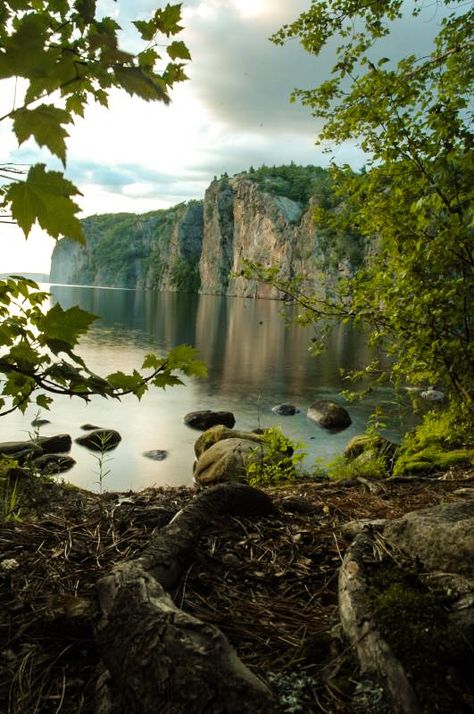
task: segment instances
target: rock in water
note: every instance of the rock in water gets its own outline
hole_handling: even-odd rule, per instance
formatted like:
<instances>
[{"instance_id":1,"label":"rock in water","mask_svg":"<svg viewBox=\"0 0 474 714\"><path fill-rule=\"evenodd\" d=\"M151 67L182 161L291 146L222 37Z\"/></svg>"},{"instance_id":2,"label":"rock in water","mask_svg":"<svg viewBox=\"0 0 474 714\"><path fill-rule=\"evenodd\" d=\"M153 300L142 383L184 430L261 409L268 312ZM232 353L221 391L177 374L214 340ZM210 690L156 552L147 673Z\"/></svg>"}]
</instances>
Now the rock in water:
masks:
<instances>
[{"instance_id":1,"label":"rock in water","mask_svg":"<svg viewBox=\"0 0 474 714\"><path fill-rule=\"evenodd\" d=\"M287 403L283 403L275 406L271 409L275 413L282 416L290 416L294 415L300 411L295 405Z\"/></svg>"},{"instance_id":2,"label":"rock in water","mask_svg":"<svg viewBox=\"0 0 474 714\"><path fill-rule=\"evenodd\" d=\"M350 416L345 408L329 400L318 400L309 407L307 414L308 418L320 425L322 427L331 430L342 430L350 426L352 422Z\"/></svg>"},{"instance_id":3,"label":"rock in water","mask_svg":"<svg viewBox=\"0 0 474 714\"><path fill-rule=\"evenodd\" d=\"M75 442L91 450L98 451L107 451L115 448L121 440L120 434L116 431L112 429L99 429L76 439Z\"/></svg>"},{"instance_id":4,"label":"rock in water","mask_svg":"<svg viewBox=\"0 0 474 714\"><path fill-rule=\"evenodd\" d=\"M203 431L220 424L232 429L235 424L235 417L231 412L225 411L219 411L215 412L210 410L203 410L189 413L184 418L184 423L192 428Z\"/></svg>"},{"instance_id":5,"label":"rock in water","mask_svg":"<svg viewBox=\"0 0 474 714\"><path fill-rule=\"evenodd\" d=\"M432 388L430 388L421 392L420 396L426 400L434 402L439 402L444 401L445 397L443 392Z\"/></svg>"},{"instance_id":6,"label":"rock in water","mask_svg":"<svg viewBox=\"0 0 474 714\"><path fill-rule=\"evenodd\" d=\"M165 459L169 453L165 450L161 450L155 449L157 450L151 450L143 453L143 456L156 461L161 461Z\"/></svg>"},{"instance_id":7,"label":"rock in water","mask_svg":"<svg viewBox=\"0 0 474 714\"><path fill-rule=\"evenodd\" d=\"M40 453L62 453L67 452L71 449L72 441L70 435L65 434L61 434L50 437L40 437L34 441L10 442L6 442L0 443L0 453L6 455L14 457L19 453L24 454L31 451Z\"/></svg>"},{"instance_id":8,"label":"rock in water","mask_svg":"<svg viewBox=\"0 0 474 714\"><path fill-rule=\"evenodd\" d=\"M74 459L68 456L53 454L44 454L34 459L33 462L34 467L38 468L41 473L45 475L58 475L67 471L73 467L76 463Z\"/></svg>"}]
</instances>

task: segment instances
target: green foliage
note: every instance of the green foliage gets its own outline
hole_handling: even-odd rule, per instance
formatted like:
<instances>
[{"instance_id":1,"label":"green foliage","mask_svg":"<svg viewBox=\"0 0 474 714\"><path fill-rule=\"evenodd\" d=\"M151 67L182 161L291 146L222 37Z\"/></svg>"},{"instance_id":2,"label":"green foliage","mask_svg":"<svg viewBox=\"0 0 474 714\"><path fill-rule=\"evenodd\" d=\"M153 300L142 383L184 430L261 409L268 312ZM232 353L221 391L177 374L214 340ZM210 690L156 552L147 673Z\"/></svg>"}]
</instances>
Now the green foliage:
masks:
<instances>
[{"instance_id":1,"label":"green foliage","mask_svg":"<svg viewBox=\"0 0 474 714\"><path fill-rule=\"evenodd\" d=\"M363 452L354 459L348 459L342 455L336 457L328 462L325 466L326 475L331 479L336 480L351 480L359 477L364 478L383 478L389 476L386 460L383 456L378 454L375 450L370 449Z\"/></svg>"},{"instance_id":2,"label":"green foliage","mask_svg":"<svg viewBox=\"0 0 474 714\"><path fill-rule=\"evenodd\" d=\"M86 105L92 100L106 106L108 94L114 87L147 101L169 102L169 91L175 83L186 80L181 60L191 59L184 42L174 40L167 46L168 62L162 60L158 48L160 34L168 38L180 32L181 5L169 5L156 11L150 20L134 22L145 43L143 50L135 54L123 51L119 45L120 26L110 17L97 17L95 3L40 0L32 5L7 0L3 2L0 17L0 79L21 78L26 81L22 104L0 118L12 120L14 132L20 144L32 137L39 146L45 146L66 165L67 154L66 150L67 126L73 122L75 115L83 116ZM79 208L70 196L80 193L60 172L48 172L39 164L32 167L23 182L16 172L2 166L2 174L10 177L10 181L0 188L0 206L5 216L12 215L27 236L35 220L53 237L65 236L78 241L83 239L82 229L76 215Z\"/></svg>"},{"instance_id":3,"label":"green foliage","mask_svg":"<svg viewBox=\"0 0 474 714\"><path fill-rule=\"evenodd\" d=\"M300 450L304 448L304 444L294 442L283 434L280 428L276 427L266 428L261 436L261 443L253 449L253 454L248 460L246 467L246 472L248 483L254 486L269 486L295 480L298 476L297 467L307 454Z\"/></svg>"},{"instance_id":4,"label":"green foliage","mask_svg":"<svg viewBox=\"0 0 474 714\"><path fill-rule=\"evenodd\" d=\"M472 414L459 414L458 410L452 408L445 411L432 410L425 414L422 423L404 436L394 468L394 476L443 471L456 466L469 466L474 464L474 431Z\"/></svg>"},{"instance_id":5,"label":"green foliage","mask_svg":"<svg viewBox=\"0 0 474 714\"><path fill-rule=\"evenodd\" d=\"M452 13L443 18L432 52L427 56L408 55L397 62L378 55L377 41L389 34L391 23L409 9L399 0L378 3L314 0L309 10L273 37L278 44L297 37L309 52L318 55L334 38L339 44L331 78L312 90L297 90L294 95L325 123L318 142L357 141L368 157L368 170L356 175L349 167L333 167L330 178L342 202L330 221L341 230L355 229L370 245L367 262L352 279L341 281L333 296L321 302L316 296L298 295L307 320L353 320L369 327L372 344L381 346L391 357L390 377L394 383L439 384L453 402L474 404L474 242L472 204L474 167L472 125L472 31L473 9L457 0L447 0L445 5ZM412 7L414 19L420 13L421 3L416 0ZM283 290L298 292L298 286L282 286Z\"/></svg>"},{"instance_id":6,"label":"green foliage","mask_svg":"<svg viewBox=\"0 0 474 714\"><path fill-rule=\"evenodd\" d=\"M186 80L181 60L191 59L184 42L172 40L166 49L169 61L160 62L161 34L170 39L180 32L181 5L169 5L156 11L149 21L137 21L135 25L145 43L143 50L133 55L119 47L119 26L111 17L98 17L94 0L37 0L33 3L6 0L0 6L0 79L23 79L19 104L0 120L10 120L19 145L32 137L40 147L45 147L66 166L68 127L75 115L83 116L86 105L93 100L107 107L108 92L117 87L146 101L169 102L169 91L175 83ZM145 360L144 374L136 370L130 375L118 372L105 379L91 372L75 349L96 317L76 307L64 310L58 305L47 308L48 296L31 280L14 277L0 283L0 416L18 408L24 411L33 398L40 407L48 409L52 399L48 394L78 396L86 400L93 394L116 398L131 392L140 398L150 385L162 387L182 383L175 371L202 375L205 369L192 348L184 346L163 359ZM60 171L49 171L42 163L31 166L26 177L16 167L0 166L5 183L0 188L0 220L17 221L26 238L36 222L54 238L65 236L80 243L84 241L82 225L77 216L80 207L72 199L81 193ZM114 254L107 244L107 257Z\"/></svg>"},{"instance_id":7,"label":"green foliage","mask_svg":"<svg viewBox=\"0 0 474 714\"><path fill-rule=\"evenodd\" d=\"M12 483L10 478L0 478L0 522L5 523L19 520L21 508L20 504L21 500L20 488L17 480Z\"/></svg>"},{"instance_id":8,"label":"green foliage","mask_svg":"<svg viewBox=\"0 0 474 714\"><path fill-rule=\"evenodd\" d=\"M11 278L0 282L0 344L2 351L0 358L0 373L5 376L0 381L0 416L19 408L22 412L34 398L38 406L48 409L52 399L47 394L77 396L88 401L93 394L115 398L131 393L140 398L151 385L163 388L182 383L176 372L191 376L204 376L206 369L193 347L182 345L171 350L168 356L161 357L151 354L145 358L141 372L135 370L129 375L119 371L104 378L91 372L75 349L81 337L97 317L76 307L64 310L57 304L47 310L48 294L39 290L37 284L30 280L18 278Z\"/></svg>"},{"instance_id":9,"label":"green foliage","mask_svg":"<svg viewBox=\"0 0 474 714\"><path fill-rule=\"evenodd\" d=\"M103 491L103 487L104 479L112 473L107 464L113 459L108 453L110 448L110 444L113 434L110 432L99 432L95 437L98 442L99 449L97 454L91 454L97 463L97 471L99 491L102 495Z\"/></svg>"},{"instance_id":10,"label":"green foliage","mask_svg":"<svg viewBox=\"0 0 474 714\"><path fill-rule=\"evenodd\" d=\"M0 523L19 520L21 495L18 479L12 480L9 474L10 470L18 467L18 462L14 459L9 458L5 456L0 456Z\"/></svg>"},{"instance_id":11,"label":"green foliage","mask_svg":"<svg viewBox=\"0 0 474 714\"><path fill-rule=\"evenodd\" d=\"M324 194L327 190L327 184L329 177L327 170L320 167L310 165L306 166L299 166L291 162L292 164L268 167L263 165L257 169L251 168L245 174L247 178L258 183L263 190L274 195L283 196L306 205L312 197Z\"/></svg>"},{"instance_id":12,"label":"green foliage","mask_svg":"<svg viewBox=\"0 0 474 714\"><path fill-rule=\"evenodd\" d=\"M171 273L171 280L174 287L180 292L197 293L200 286L199 262L195 262L187 261L179 258L173 266Z\"/></svg>"}]
</instances>

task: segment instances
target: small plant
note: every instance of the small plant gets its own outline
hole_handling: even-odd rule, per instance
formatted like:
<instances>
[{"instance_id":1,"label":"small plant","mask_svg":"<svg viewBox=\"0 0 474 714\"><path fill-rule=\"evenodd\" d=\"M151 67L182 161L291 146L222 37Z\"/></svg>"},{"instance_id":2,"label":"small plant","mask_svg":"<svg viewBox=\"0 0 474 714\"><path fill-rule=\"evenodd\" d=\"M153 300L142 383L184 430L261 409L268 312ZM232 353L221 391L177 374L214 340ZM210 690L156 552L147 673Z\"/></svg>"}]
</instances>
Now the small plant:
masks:
<instances>
[{"instance_id":1,"label":"small plant","mask_svg":"<svg viewBox=\"0 0 474 714\"><path fill-rule=\"evenodd\" d=\"M247 478L250 485L276 485L282 482L294 480L297 476L297 467L307 454L303 450L304 444L295 442L284 435L279 427L272 427L265 430L261 437L261 443L252 450L252 455L248 460L246 467Z\"/></svg>"},{"instance_id":2,"label":"small plant","mask_svg":"<svg viewBox=\"0 0 474 714\"><path fill-rule=\"evenodd\" d=\"M19 520L20 512L20 496L18 484L18 479L16 479L12 485L9 478L5 478L1 492L0 498L1 500L1 517L2 523L5 523Z\"/></svg>"},{"instance_id":3,"label":"small plant","mask_svg":"<svg viewBox=\"0 0 474 714\"><path fill-rule=\"evenodd\" d=\"M388 473L386 458L382 455L378 455L369 450L361 454L356 458L352 460L348 460L344 455L337 456L326 464L326 470L327 476L331 479L338 480L355 479L359 477L366 478L384 478Z\"/></svg>"},{"instance_id":4,"label":"small plant","mask_svg":"<svg viewBox=\"0 0 474 714\"><path fill-rule=\"evenodd\" d=\"M98 454L91 454L96 461L98 467L96 472L98 476L98 480L96 482L99 486L99 492L103 494L103 482L106 477L110 475L111 471L106 465L113 459L107 452L111 449L111 441L114 435L110 432L99 432L94 436L97 442L98 450L97 448Z\"/></svg>"},{"instance_id":5,"label":"small plant","mask_svg":"<svg viewBox=\"0 0 474 714\"><path fill-rule=\"evenodd\" d=\"M12 481L9 476L9 470L18 467L18 461L4 456L0 458L0 518L2 523L18 520L20 511L19 503L20 501L20 490L18 484L18 480L16 478L12 486Z\"/></svg>"}]
</instances>

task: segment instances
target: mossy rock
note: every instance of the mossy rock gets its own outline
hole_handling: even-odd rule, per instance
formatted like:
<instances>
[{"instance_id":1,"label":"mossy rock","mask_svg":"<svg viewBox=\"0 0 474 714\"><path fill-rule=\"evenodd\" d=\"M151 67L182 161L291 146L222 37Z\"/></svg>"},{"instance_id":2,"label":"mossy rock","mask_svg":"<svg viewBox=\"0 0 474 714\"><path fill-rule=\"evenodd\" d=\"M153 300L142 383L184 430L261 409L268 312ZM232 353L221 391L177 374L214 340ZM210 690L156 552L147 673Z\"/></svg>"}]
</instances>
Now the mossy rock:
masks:
<instances>
[{"instance_id":1,"label":"mossy rock","mask_svg":"<svg viewBox=\"0 0 474 714\"><path fill-rule=\"evenodd\" d=\"M384 456L389 460L393 458L398 448L398 445L379 435L361 434L353 437L347 444L344 451L344 456L349 460L355 459L364 452L369 451L374 452L378 456Z\"/></svg>"},{"instance_id":2,"label":"mossy rock","mask_svg":"<svg viewBox=\"0 0 474 714\"><path fill-rule=\"evenodd\" d=\"M474 449L459 449L445 450L439 444L433 444L418 451L413 452L407 451L402 451L396 461L393 472L393 476L398 476L423 473L429 473L446 470L453 466L469 466L474 465Z\"/></svg>"},{"instance_id":3,"label":"mossy rock","mask_svg":"<svg viewBox=\"0 0 474 714\"><path fill-rule=\"evenodd\" d=\"M196 458L199 458L205 451L218 442L227 439L244 439L258 444L263 442L261 435L251 432L246 432L232 429L220 424L207 429L196 441L194 447Z\"/></svg>"}]
</instances>

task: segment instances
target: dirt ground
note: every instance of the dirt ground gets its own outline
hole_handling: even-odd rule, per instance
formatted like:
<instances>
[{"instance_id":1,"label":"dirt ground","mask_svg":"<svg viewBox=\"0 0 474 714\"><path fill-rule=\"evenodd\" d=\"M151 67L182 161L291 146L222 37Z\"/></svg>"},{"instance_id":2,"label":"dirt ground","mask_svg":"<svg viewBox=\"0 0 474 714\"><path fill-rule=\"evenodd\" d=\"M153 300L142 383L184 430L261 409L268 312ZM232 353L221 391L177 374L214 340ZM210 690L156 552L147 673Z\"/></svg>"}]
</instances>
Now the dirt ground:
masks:
<instances>
[{"instance_id":1,"label":"dirt ground","mask_svg":"<svg viewBox=\"0 0 474 714\"><path fill-rule=\"evenodd\" d=\"M383 697L373 682L362 679L338 624L337 595L338 569L348 543L340 528L351 520L365 518L396 518L409 511L461 498L472 488L474 474L456 472L440 478L341 483L311 482L267 490L278 506L277 515L256 520L231 517L213 521L196 547L195 558L172 596L179 607L221 628L246 664L279 693L282 712L385 712ZM116 562L134 557L144 548L155 530L163 525L196 494L192 489L148 489L140 493L95 495L55 484L46 484L40 492L32 491L32 507L37 517L0 526L0 714L69 713L93 712L98 658L92 629L98 612L94 583Z\"/></svg>"}]
</instances>

